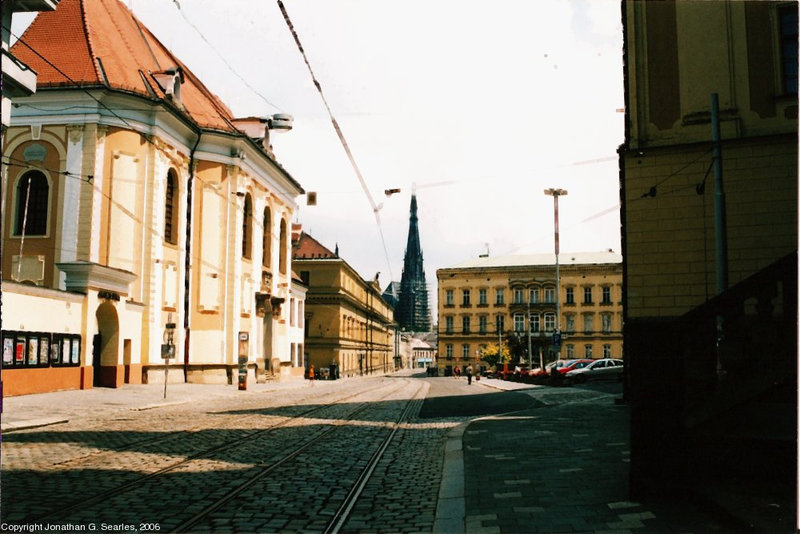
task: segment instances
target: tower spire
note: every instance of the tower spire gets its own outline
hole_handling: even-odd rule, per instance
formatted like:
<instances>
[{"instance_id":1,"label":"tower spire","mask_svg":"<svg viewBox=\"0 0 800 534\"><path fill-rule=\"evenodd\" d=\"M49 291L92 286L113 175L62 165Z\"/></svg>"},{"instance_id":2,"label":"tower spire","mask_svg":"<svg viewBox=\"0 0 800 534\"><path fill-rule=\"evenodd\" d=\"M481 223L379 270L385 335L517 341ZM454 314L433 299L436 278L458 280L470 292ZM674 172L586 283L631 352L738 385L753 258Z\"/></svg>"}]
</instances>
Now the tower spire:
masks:
<instances>
[{"instance_id":1,"label":"tower spire","mask_svg":"<svg viewBox=\"0 0 800 534\"><path fill-rule=\"evenodd\" d=\"M423 258L419 235L416 193L411 196L408 237L405 253L403 270L400 287L398 304L395 313L395 319L402 330L407 330L425 332L429 331L431 326L427 289L423 264Z\"/></svg>"}]
</instances>

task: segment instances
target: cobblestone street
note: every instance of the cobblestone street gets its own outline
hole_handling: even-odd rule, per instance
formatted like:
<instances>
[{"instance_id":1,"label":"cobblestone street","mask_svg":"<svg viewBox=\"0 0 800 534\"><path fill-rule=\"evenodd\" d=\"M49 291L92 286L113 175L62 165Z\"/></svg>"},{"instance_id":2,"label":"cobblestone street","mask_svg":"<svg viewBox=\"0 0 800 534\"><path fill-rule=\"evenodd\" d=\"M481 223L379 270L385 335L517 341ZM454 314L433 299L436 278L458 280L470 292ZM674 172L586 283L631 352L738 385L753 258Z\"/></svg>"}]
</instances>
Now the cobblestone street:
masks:
<instances>
[{"instance_id":1,"label":"cobblestone street","mask_svg":"<svg viewBox=\"0 0 800 534\"><path fill-rule=\"evenodd\" d=\"M418 420L417 415L429 385L425 381L399 377L371 377L352 380L308 383L274 392L264 390L195 396L188 402L154 401L150 406L125 406L125 392L120 390L118 404L99 404L97 410L83 412L61 405L61 415L67 422L3 433L2 523L25 528L58 524L79 528L109 528L172 531L249 532L324 531L405 407L409 412L364 487L347 520L346 531L375 530L376 525L389 532L432 531L437 502L446 434L456 421ZM5 408L10 416L21 399L11 398Z\"/></svg>"}]
</instances>

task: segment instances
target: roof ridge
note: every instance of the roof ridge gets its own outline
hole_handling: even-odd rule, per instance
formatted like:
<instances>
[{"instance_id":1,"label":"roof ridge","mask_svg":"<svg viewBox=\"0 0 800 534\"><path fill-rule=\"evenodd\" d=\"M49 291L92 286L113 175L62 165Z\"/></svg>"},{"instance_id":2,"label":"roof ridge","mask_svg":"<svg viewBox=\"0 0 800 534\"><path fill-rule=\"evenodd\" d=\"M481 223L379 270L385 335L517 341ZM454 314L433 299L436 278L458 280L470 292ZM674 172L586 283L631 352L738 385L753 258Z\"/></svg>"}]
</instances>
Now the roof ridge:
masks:
<instances>
[{"instance_id":1,"label":"roof ridge","mask_svg":"<svg viewBox=\"0 0 800 534\"><path fill-rule=\"evenodd\" d=\"M104 74L100 71L100 67L97 62L97 58L94 49L94 45L89 28L89 23L87 13L83 3L87 0L78 0L81 16L82 25L87 45L90 60L96 77L98 81L105 81L104 85L108 84ZM78 83L80 87L80 82L78 82Z\"/></svg>"}]
</instances>

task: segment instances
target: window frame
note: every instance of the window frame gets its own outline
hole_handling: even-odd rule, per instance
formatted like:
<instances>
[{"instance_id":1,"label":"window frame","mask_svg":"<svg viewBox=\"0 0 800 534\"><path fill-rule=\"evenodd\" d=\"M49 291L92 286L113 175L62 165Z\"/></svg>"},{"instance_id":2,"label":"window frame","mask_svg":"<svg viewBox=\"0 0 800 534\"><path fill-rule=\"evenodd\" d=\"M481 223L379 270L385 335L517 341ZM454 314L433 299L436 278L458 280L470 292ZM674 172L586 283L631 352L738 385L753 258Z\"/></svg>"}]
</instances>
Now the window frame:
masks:
<instances>
[{"instance_id":1,"label":"window frame","mask_svg":"<svg viewBox=\"0 0 800 534\"><path fill-rule=\"evenodd\" d=\"M29 167L19 174L13 187L14 203L14 216L11 227L11 236L16 237L46 238L50 235L49 231L51 220L50 214L52 205L53 183L48 173L41 169ZM25 178L31 175L40 175L47 189L44 208L37 204L32 211L30 204L31 199L26 192L28 188L24 186ZM44 228L42 233L37 232L31 233L28 228L36 222ZM42 194L37 194L35 201L41 202ZM34 184L32 179L30 185L32 191L34 185L41 185L40 183ZM28 212L26 218L25 209L25 204L28 204ZM38 222L44 214L44 223ZM32 212L35 217L31 218Z\"/></svg>"}]
</instances>

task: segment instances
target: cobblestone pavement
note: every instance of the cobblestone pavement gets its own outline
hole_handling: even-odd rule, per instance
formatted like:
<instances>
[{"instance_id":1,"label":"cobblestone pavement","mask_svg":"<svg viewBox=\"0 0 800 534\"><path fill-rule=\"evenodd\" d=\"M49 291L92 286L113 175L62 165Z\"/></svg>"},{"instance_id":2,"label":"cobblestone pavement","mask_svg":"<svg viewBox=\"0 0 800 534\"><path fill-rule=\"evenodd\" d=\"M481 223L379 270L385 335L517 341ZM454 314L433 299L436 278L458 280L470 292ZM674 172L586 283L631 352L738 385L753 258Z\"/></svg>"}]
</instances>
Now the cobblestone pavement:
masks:
<instances>
[{"instance_id":1,"label":"cobblestone pavement","mask_svg":"<svg viewBox=\"0 0 800 534\"><path fill-rule=\"evenodd\" d=\"M382 443L412 398L410 414L377 464L341 531L351 533L389 533L666 532L730 532L696 508L627 501L627 407L615 405L613 389L533 387L485 379L468 386L465 379L411 377L408 372L390 377L363 377L339 381L252 385L244 392L233 386L169 385L167 400L160 385L52 393L4 399L0 523L3 531L45 529L52 525L108 531L261 532L323 532L377 447ZM228 494L229 499L189 528L181 527L211 503ZM292 449L296 454L270 471L264 471ZM248 480L250 485L235 494L229 494ZM167 473L158 471L190 459Z\"/></svg>"},{"instance_id":2,"label":"cobblestone pavement","mask_svg":"<svg viewBox=\"0 0 800 534\"><path fill-rule=\"evenodd\" d=\"M628 494L629 426L627 406L614 403L622 389L606 384L596 388L552 388L486 380L484 386L517 390L531 396L536 407L503 415L481 418L461 427L464 477L464 523L449 522L445 531L490 534L541 532L585 532L600 533L681 532L685 533L734 532L715 517L689 503L631 502Z\"/></svg>"},{"instance_id":3,"label":"cobblestone pavement","mask_svg":"<svg viewBox=\"0 0 800 534\"><path fill-rule=\"evenodd\" d=\"M342 381L320 382L274 391L259 387L243 392L231 391L230 386L169 385L169 400L158 399L152 386L136 386L123 391L97 390L48 394L4 399L1 514L5 527L33 528L56 524L79 528L109 528L170 531L250 478L254 483L191 528L191 532L321 532L376 449L411 398L419 392L408 421L401 425L344 527L345 532L431 532L434 521L445 437L456 422L420 421L416 417L428 386L424 381L381 377L367 377ZM266 476L258 475L264 468L306 442L310 445ZM178 468L154 477L160 470L190 458ZM311 444L312 437L324 434L324 440Z\"/></svg>"}]
</instances>

